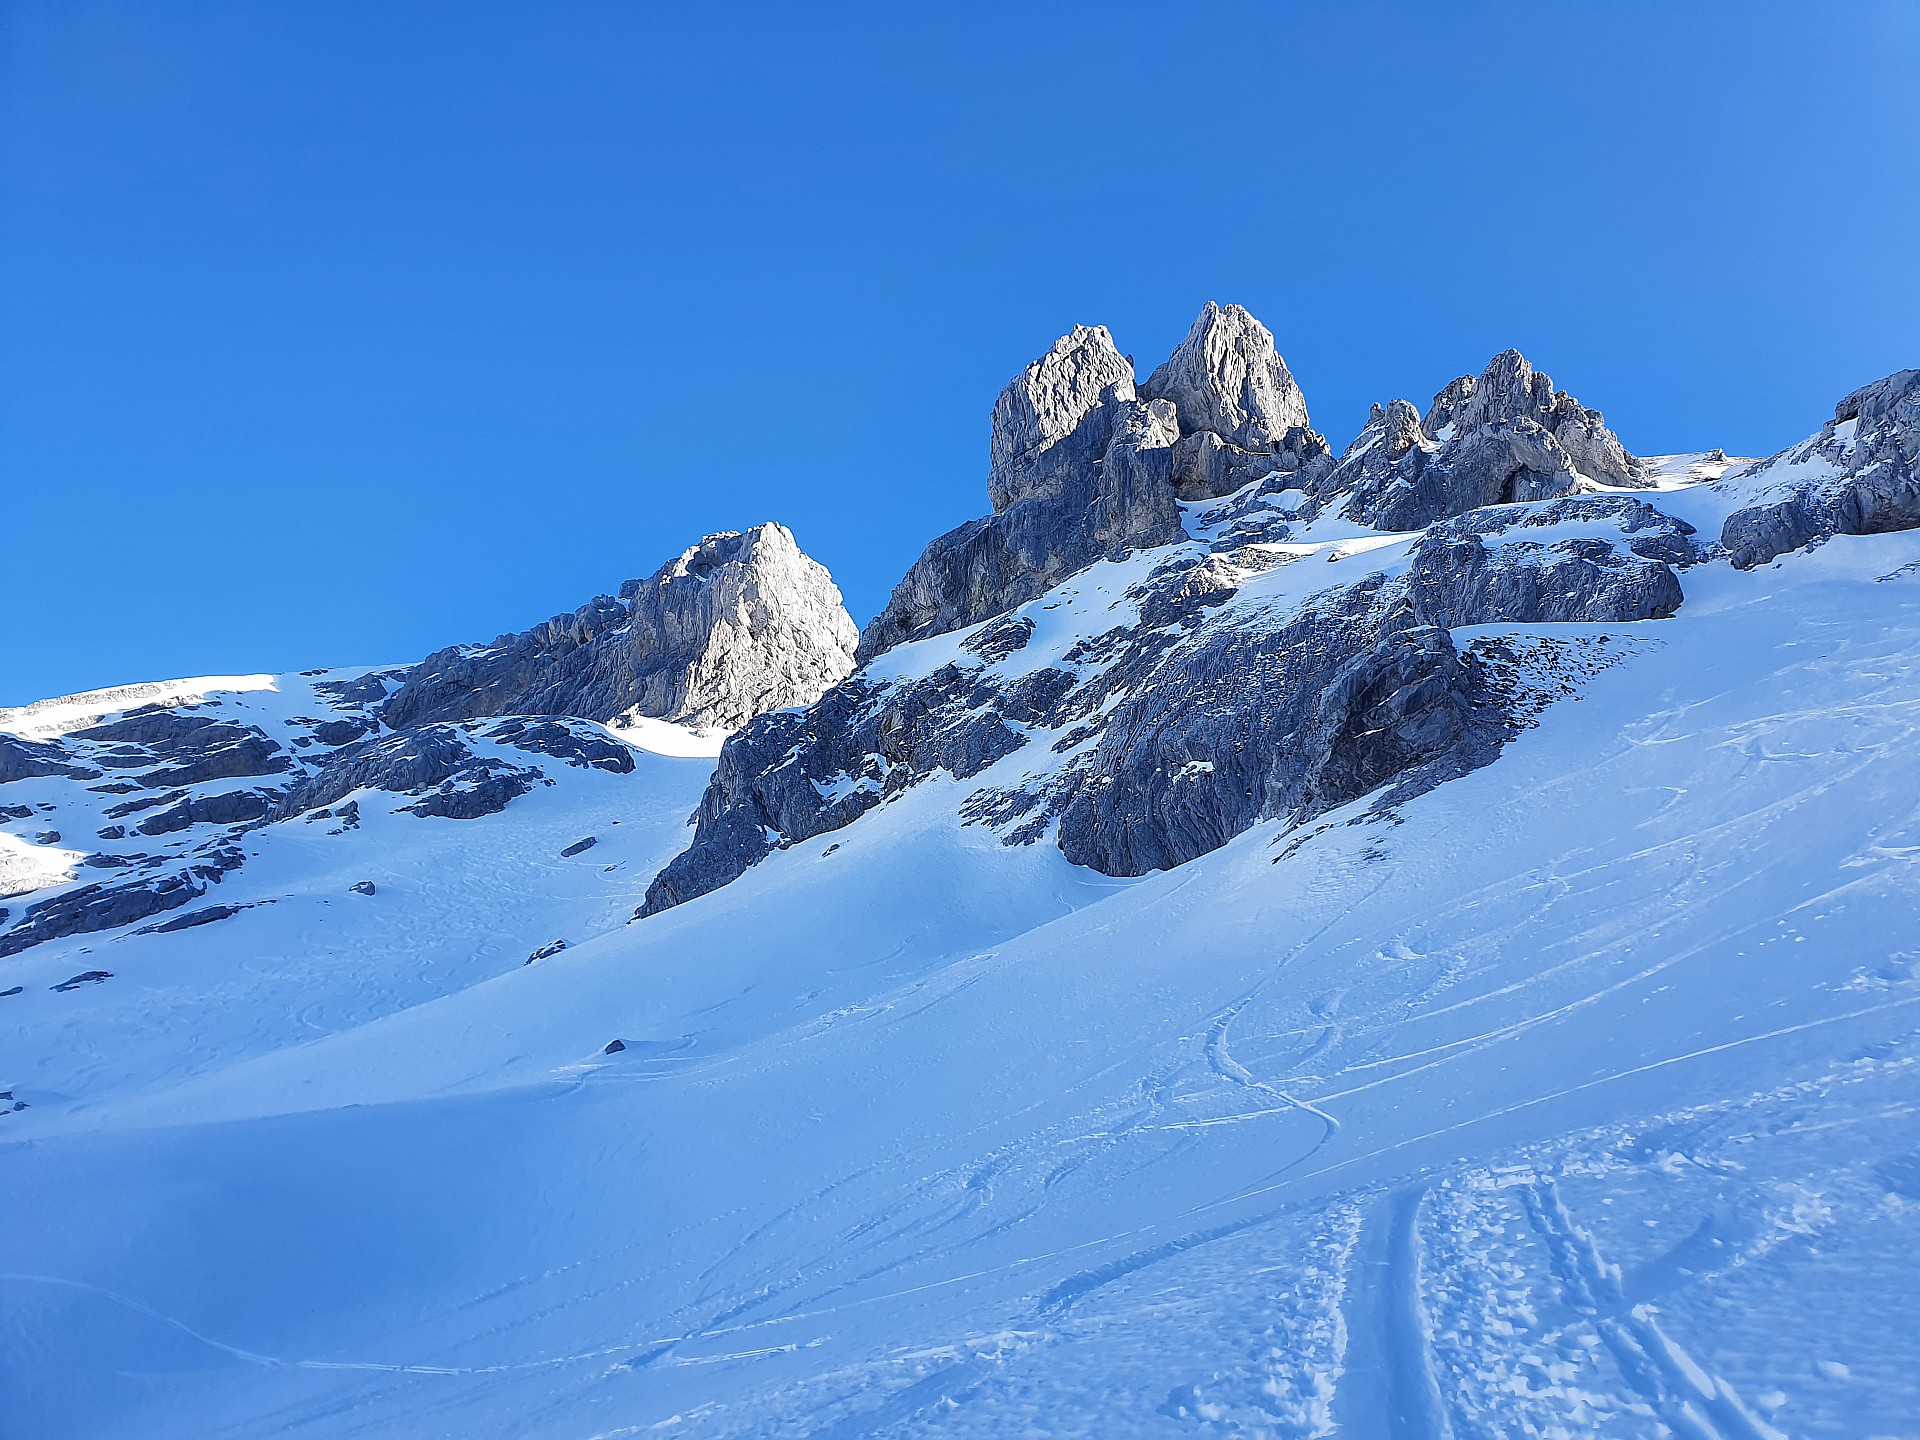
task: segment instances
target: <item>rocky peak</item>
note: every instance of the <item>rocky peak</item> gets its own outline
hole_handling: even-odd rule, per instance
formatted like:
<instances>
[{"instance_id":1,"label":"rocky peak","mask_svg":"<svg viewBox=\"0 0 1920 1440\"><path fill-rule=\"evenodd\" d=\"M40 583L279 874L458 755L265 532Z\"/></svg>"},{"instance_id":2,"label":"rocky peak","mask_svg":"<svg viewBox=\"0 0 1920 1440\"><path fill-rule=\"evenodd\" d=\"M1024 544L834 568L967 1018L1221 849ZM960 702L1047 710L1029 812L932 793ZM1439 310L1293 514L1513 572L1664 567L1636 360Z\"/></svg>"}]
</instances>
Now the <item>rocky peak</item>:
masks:
<instances>
[{"instance_id":1,"label":"rocky peak","mask_svg":"<svg viewBox=\"0 0 1920 1440\"><path fill-rule=\"evenodd\" d=\"M1436 395L1423 423L1426 434L1439 439L1460 440L1487 426L1522 421L1536 423L1548 432L1581 474L1601 484L1625 488L1641 483L1641 465L1606 427L1603 416L1564 392L1556 391L1549 376L1535 370L1520 352L1511 348L1493 357L1478 377L1459 376Z\"/></svg>"},{"instance_id":2,"label":"rocky peak","mask_svg":"<svg viewBox=\"0 0 1920 1440\"><path fill-rule=\"evenodd\" d=\"M1851 393L1836 405L1833 424L1837 426L1850 420L1857 421L1859 429L1871 429L1887 422L1899 423L1904 418L1909 439L1920 443L1920 429L1916 429L1914 421L1920 420L1920 370L1907 369L1897 372Z\"/></svg>"},{"instance_id":3,"label":"rocky peak","mask_svg":"<svg viewBox=\"0 0 1920 1440\"><path fill-rule=\"evenodd\" d=\"M1428 434L1438 436L1451 425L1453 434L1462 434L1488 423L1525 418L1536 420L1551 409L1554 393L1550 378L1534 369L1517 349L1508 349L1492 358L1479 376L1463 375L1453 380L1436 395L1422 424Z\"/></svg>"},{"instance_id":4,"label":"rocky peak","mask_svg":"<svg viewBox=\"0 0 1920 1440\"><path fill-rule=\"evenodd\" d=\"M619 599L603 596L527 632L502 636L486 647L454 647L437 653L406 673L400 688L385 704L382 718L393 728L503 714L567 715L601 722L639 714L700 728L735 728L765 710L809 702L851 670L857 632L827 571L800 551L790 531L770 522L746 532L710 535L646 579L622 585Z\"/></svg>"},{"instance_id":5,"label":"rocky peak","mask_svg":"<svg viewBox=\"0 0 1920 1440\"><path fill-rule=\"evenodd\" d=\"M863 631L857 658L863 663L901 643L962 628L1029 601L1075 570L1133 549L1168 544L1184 537L1172 476L1179 421L1172 401L1136 397L1131 361L1119 354L1106 327L1076 326L1007 386L993 405L989 494L993 514L958 527L933 541L895 588L886 607Z\"/></svg>"},{"instance_id":6,"label":"rocky peak","mask_svg":"<svg viewBox=\"0 0 1920 1440\"><path fill-rule=\"evenodd\" d=\"M1343 461L1368 451L1378 451L1386 457L1396 461L1412 450L1430 444L1418 411L1405 399L1394 399L1383 406L1377 403L1371 406L1368 424L1343 454Z\"/></svg>"},{"instance_id":7,"label":"rocky peak","mask_svg":"<svg viewBox=\"0 0 1920 1440\"><path fill-rule=\"evenodd\" d=\"M1222 306L1209 301L1174 354L1139 388L1143 398L1166 398L1174 402L1183 434L1205 430L1244 450L1267 453L1282 446L1290 430L1308 425L1307 404L1266 327L1239 305Z\"/></svg>"},{"instance_id":8,"label":"rocky peak","mask_svg":"<svg viewBox=\"0 0 1920 1440\"><path fill-rule=\"evenodd\" d=\"M1118 352L1106 326L1076 326L1006 386L994 404L991 422L989 496L995 514L1019 500L1056 495L1064 473L1099 459L1108 441L1112 417L1106 401L1131 401L1135 395L1132 363Z\"/></svg>"},{"instance_id":9,"label":"rocky peak","mask_svg":"<svg viewBox=\"0 0 1920 1440\"><path fill-rule=\"evenodd\" d=\"M1181 499L1192 501L1222 497L1272 473L1301 471L1330 459L1325 440L1307 427L1307 408L1297 384L1276 349L1271 333L1242 307L1209 302L1178 349L1139 390L1143 397L1173 402L1181 431L1172 454L1175 487Z\"/></svg>"},{"instance_id":10,"label":"rocky peak","mask_svg":"<svg viewBox=\"0 0 1920 1440\"><path fill-rule=\"evenodd\" d=\"M1436 395L1424 418L1404 399L1375 407L1367 427L1330 471L1322 471L1311 488L1325 500L1340 498L1347 517L1379 530L1406 531L1485 505L1544 499L1607 487L1636 487L1646 483L1641 464L1606 427L1602 416L1553 386L1550 377L1536 371L1516 349L1496 355L1478 376L1458 376Z\"/></svg>"}]
</instances>

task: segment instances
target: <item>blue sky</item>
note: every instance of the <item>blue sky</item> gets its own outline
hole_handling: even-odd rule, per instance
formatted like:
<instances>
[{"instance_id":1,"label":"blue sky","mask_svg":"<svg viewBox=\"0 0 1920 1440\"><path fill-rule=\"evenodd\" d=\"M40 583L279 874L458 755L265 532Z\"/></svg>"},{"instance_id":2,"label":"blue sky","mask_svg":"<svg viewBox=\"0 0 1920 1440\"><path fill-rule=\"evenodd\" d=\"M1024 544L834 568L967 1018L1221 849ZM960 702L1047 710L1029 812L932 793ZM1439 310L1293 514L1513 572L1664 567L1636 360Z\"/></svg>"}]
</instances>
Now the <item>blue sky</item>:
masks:
<instances>
[{"instance_id":1,"label":"blue sky","mask_svg":"<svg viewBox=\"0 0 1920 1440\"><path fill-rule=\"evenodd\" d=\"M930 537L985 509L987 410L1006 379L1073 323L1107 323L1144 372L1171 350L1206 299L1242 302L1271 327L1334 446L1351 439L1372 400L1431 393L1510 344L1606 415L1631 449L1770 451L1814 429L1843 392L1920 358L1920 5L1870 4L660 6L580 3L93 4L0 3L0 559L6 574L0 704L139 678L413 659L440 645L525 627L653 568L707 532L779 518L832 570L863 623Z\"/></svg>"}]
</instances>

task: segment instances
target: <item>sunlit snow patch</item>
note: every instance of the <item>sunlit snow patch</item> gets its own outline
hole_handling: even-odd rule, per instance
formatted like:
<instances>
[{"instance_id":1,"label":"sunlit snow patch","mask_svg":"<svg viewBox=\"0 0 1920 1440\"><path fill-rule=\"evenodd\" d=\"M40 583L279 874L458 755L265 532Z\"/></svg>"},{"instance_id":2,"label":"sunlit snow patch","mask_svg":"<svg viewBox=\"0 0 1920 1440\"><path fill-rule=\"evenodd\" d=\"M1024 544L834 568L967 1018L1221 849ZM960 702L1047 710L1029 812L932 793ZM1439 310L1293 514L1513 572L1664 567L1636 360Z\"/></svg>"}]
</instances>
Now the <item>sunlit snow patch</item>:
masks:
<instances>
[{"instance_id":1,"label":"sunlit snow patch","mask_svg":"<svg viewBox=\"0 0 1920 1440\"><path fill-rule=\"evenodd\" d=\"M75 868L87 852L61 848L56 845L37 845L15 835L0 832L0 898L24 894L68 882L75 878Z\"/></svg>"},{"instance_id":2,"label":"sunlit snow patch","mask_svg":"<svg viewBox=\"0 0 1920 1440\"><path fill-rule=\"evenodd\" d=\"M216 693L236 693L277 689L275 676L266 674L230 676L212 676L123 685L42 700L20 707L0 707L0 730L28 739L46 739L82 729L114 713L142 705L179 706L197 704Z\"/></svg>"},{"instance_id":3,"label":"sunlit snow patch","mask_svg":"<svg viewBox=\"0 0 1920 1440\"><path fill-rule=\"evenodd\" d=\"M729 732L721 729L699 730L644 716L633 715L609 723L606 729L618 739L635 748L669 758L717 758Z\"/></svg>"}]
</instances>

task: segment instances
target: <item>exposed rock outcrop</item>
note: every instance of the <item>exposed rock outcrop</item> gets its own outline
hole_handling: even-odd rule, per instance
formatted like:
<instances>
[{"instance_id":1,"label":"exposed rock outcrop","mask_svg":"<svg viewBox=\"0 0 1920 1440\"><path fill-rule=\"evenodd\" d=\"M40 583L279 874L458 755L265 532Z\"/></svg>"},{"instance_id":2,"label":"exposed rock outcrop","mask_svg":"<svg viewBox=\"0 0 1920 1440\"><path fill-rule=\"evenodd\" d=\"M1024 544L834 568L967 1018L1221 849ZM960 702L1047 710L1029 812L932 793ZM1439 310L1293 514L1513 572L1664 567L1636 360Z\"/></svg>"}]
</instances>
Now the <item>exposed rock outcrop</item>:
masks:
<instances>
[{"instance_id":1,"label":"exposed rock outcrop","mask_svg":"<svg viewBox=\"0 0 1920 1440\"><path fill-rule=\"evenodd\" d=\"M26 779L57 777L84 780L98 778L100 771L76 764L56 745L0 735L0 785Z\"/></svg>"},{"instance_id":2,"label":"exposed rock outcrop","mask_svg":"<svg viewBox=\"0 0 1920 1440\"><path fill-rule=\"evenodd\" d=\"M1697 558L1686 527L1625 496L1578 496L1546 504L1485 510L1435 527L1413 550L1405 575L1376 574L1355 585L1322 591L1293 613L1225 611L1201 626L1136 682L1108 718L1059 819L1059 844L1069 859L1111 874L1134 875L1179 864L1218 847L1262 818L1303 820L1390 784L1388 803L1488 762L1514 727L1500 696L1452 641L1449 627L1504 623L1645 620L1673 614L1683 596L1671 562ZM1589 532L1529 540L1548 528Z\"/></svg>"},{"instance_id":3,"label":"exposed rock outcrop","mask_svg":"<svg viewBox=\"0 0 1920 1440\"><path fill-rule=\"evenodd\" d=\"M1535 371L1518 350L1509 349L1494 357L1478 377L1459 376L1436 396L1423 422L1427 434L1444 439L1463 438L1488 425L1524 421L1535 423L1548 433L1580 473L1604 485L1628 488L1641 482L1641 466L1608 429L1600 412L1587 408L1565 392L1556 392L1548 375Z\"/></svg>"},{"instance_id":4,"label":"exposed rock outcrop","mask_svg":"<svg viewBox=\"0 0 1920 1440\"><path fill-rule=\"evenodd\" d=\"M800 551L789 531L775 523L747 531L710 536L652 575L522 634L502 636L486 648L456 647L439 652L412 669L381 710L392 729L503 714L566 715L603 721L636 714L702 728L733 728L765 710L809 702L851 670L858 634L827 571Z\"/></svg>"},{"instance_id":5,"label":"exposed rock outcrop","mask_svg":"<svg viewBox=\"0 0 1920 1440\"><path fill-rule=\"evenodd\" d=\"M1046 479L1051 491L1017 499L994 515L969 522L936 539L895 588L886 608L861 634L858 656L863 663L903 642L966 627L1035 598L1067 576L1100 559L1175 542L1184 536L1172 481L1171 446L1176 433L1171 404L1127 399L1099 411L1107 445L1095 463L1052 471Z\"/></svg>"},{"instance_id":6,"label":"exposed rock outcrop","mask_svg":"<svg viewBox=\"0 0 1920 1440\"><path fill-rule=\"evenodd\" d=\"M1106 453L1115 412L1109 403L1135 399L1133 367L1117 350L1105 326L1077 326L1005 387L992 408L988 497L996 515L1022 501L1060 498L1069 477L1090 467Z\"/></svg>"},{"instance_id":7,"label":"exposed rock outcrop","mask_svg":"<svg viewBox=\"0 0 1920 1440\"><path fill-rule=\"evenodd\" d=\"M1837 405L1834 418L1809 440L1724 478L1718 488L1755 499L1726 518L1719 538L1737 567L1746 569L1841 534L1870 534L1920 527L1920 370L1904 370L1854 392Z\"/></svg>"},{"instance_id":8,"label":"exposed rock outcrop","mask_svg":"<svg viewBox=\"0 0 1920 1440\"><path fill-rule=\"evenodd\" d=\"M1038 752L1025 779L975 791L965 813L1016 843L1042 838L1052 826L1068 859L1124 876L1181 863L1218 846L1263 817L1305 818L1389 784L1399 796L1486 762L1515 726L1500 693L1452 643L1449 627L1505 622L1638 621L1670 615L1683 599L1675 567L1700 558L1687 527L1630 496L1596 494L1482 510L1435 527L1407 552L1406 562L1349 585L1332 576L1303 600L1228 604L1245 582L1280 565L1308 563L1260 541L1213 552L1183 544L1125 595L1136 619L1082 639L1057 658L1021 663L1036 628L1032 614L1014 613L980 627L958 646L963 657L922 676L883 680L859 672L808 709L763 717L729 739L698 813L693 844L656 878L641 914L653 913L727 883L771 851L836 829L937 771L965 781L1020 751Z\"/></svg>"},{"instance_id":9,"label":"exposed rock outcrop","mask_svg":"<svg viewBox=\"0 0 1920 1440\"><path fill-rule=\"evenodd\" d=\"M1180 433L1173 455L1175 483L1181 500L1216 499L1274 471L1294 471L1328 454L1324 440L1309 429L1306 401L1276 348L1272 334L1240 306L1208 303L1177 350L1138 390L1143 399L1166 399L1175 406Z\"/></svg>"},{"instance_id":10,"label":"exposed rock outcrop","mask_svg":"<svg viewBox=\"0 0 1920 1440\"><path fill-rule=\"evenodd\" d=\"M1265 328L1239 307L1209 303L1177 352L1136 392L1132 367L1104 327L1075 327L1008 385L993 405L988 488L993 513L936 538L895 589L886 608L862 633L857 658L863 663L906 641L949 632L1007 612L1096 561L1184 539L1178 500L1218 497L1280 471L1296 484L1332 465L1324 440L1306 427L1306 404Z\"/></svg>"},{"instance_id":11,"label":"exposed rock outcrop","mask_svg":"<svg viewBox=\"0 0 1920 1440\"><path fill-rule=\"evenodd\" d=\"M1530 624L1593 621L1625 622L1665 618L1678 610L1684 598L1676 569L1706 559L1690 527L1629 496L1601 494L1565 497L1542 504L1491 507L1435 524L1417 544L1406 582L1412 611L1420 623L1448 627L1501 622ZM1528 535L1585 528L1590 534L1559 535L1544 543Z\"/></svg>"},{"instance_id":12,"label":"exposed rock outcrop","mask_svg":"<svg viewBox=\"0 0 1920 1440\"><path fill-rule=\"evenodd\" d=\"M1315 477L1318 495L1354 520L1385 532L1412 530L1483 506L1551 498L1603 487L1633 487L1644 483L1643 468L1606 428L1601 415L1558 391L1515 350L1496 355L1479 377L1459 376L1437 395L1423 420L1406 400L1374 407L1368 424L1333 466Z\"/></svg>"},{"instance_id":13,"label":"exposed rock outcrop","mask_svg":"<svg viewBox=\"0 0 1920 1440\"><path fill-rule=\"evenodd\" d=\"M125 925L186 904L205 893L205 886L188 874L171 874L117 886L101 884L84 885L27 907L20 921L0 937L0 958L16 954L48 940Z\"/></svg>"},{"instance_id":14,"label":"exposed rock outcrop","mask_svg":"<svg viewBox=\"0 0 1920 1440\"><path fill-rule=\"evenodd\" d=\"M263 820L272 814L281 797L278 791L241 789L188 798L147 818L135 827L142 835L156 836L186 829L191 826L205 824L246 824Z\"/></svg>"},{"instance_id":15,"label":"exposed rock outcrop","mask_svg":"<svg viewBox=\"0 0 1920 1440\"><path fill-rule=\"evenodd\" d=\"M496 813L543 778L538 768L513 765L498 758L476 754L469 729L458 724L437 723L367 741L341 751L316 773L293 788L279 804L274 818L286 818L329 805L362 788L421 796L417 803L403 808L417 815L469 819ZM508 721L509 741L525 734L525 723Z\"/></svg>"}]
</instances>

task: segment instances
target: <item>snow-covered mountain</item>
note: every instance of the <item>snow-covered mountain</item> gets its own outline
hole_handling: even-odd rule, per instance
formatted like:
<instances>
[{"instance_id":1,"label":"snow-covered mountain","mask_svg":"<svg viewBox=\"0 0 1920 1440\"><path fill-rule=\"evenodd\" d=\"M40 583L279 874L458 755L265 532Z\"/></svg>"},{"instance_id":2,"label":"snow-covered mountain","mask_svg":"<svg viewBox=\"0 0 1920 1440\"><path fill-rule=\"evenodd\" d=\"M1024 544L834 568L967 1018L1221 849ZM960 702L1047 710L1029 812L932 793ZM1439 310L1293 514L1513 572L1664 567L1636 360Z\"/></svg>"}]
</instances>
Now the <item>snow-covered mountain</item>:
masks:
<instances>
[{"instance_id":1,"label":"snow-covered mountain","mask_svg":"<svg viewBox=\"0 0 1920 1440\"><path fill-rule=\"evenodd\" d=\"M1265 328L1239 308L1212 306L1144 382L1103 328L1077 328L1013 381L992 408L988 515L935 540L858 636L829 579L778 526L705 540L651 577L530 631L401 666L137 685L0 712L0 1195L0 1433L8 1436L1843 1435L1920 1435L1920 791L1920 371L1851 394L1810 440L1768 460L1639 455L1513 351L1418 406L1392 400L1336 455Z\"/></svg>"}]
</instances>

